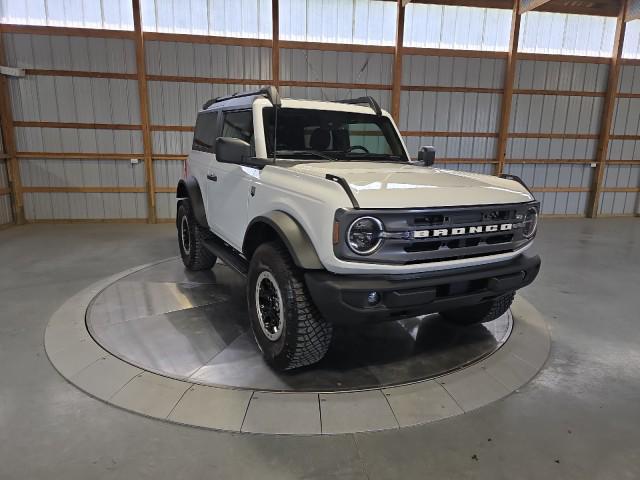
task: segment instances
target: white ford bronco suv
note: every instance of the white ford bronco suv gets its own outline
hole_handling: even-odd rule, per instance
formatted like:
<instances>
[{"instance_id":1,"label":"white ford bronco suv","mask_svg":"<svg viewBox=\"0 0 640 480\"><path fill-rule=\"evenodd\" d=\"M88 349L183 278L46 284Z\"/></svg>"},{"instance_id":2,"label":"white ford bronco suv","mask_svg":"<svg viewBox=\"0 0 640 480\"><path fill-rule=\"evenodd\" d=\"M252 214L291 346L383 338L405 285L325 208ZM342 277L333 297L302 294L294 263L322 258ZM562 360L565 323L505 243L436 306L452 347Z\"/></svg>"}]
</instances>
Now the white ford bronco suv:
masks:
<instances>
[{"instance_id":1,"label":"white ford bronco suv","mask_svg":"<svg viewBox=\"0 0 640 480\"><path fill-rule=\"evenodd\" d=\"M350 325L393 320L439 312L444 319L460 326L491 321L508 311L516 290L533 282L540 268L540 257L526 255L536 232L539 204L518 177L497 177L432 168L436 151L422 146L413 162L391 117L370 97L334 102L281 99L275 87L209 100L198 113L192 149L177 187L177 223L179 247L184 265L191 270L211 269L218 258L247 278L246 294L253 333L267 363L280 371L317 363L329 349L334 325Z\"/></svg>"}]
</instances>

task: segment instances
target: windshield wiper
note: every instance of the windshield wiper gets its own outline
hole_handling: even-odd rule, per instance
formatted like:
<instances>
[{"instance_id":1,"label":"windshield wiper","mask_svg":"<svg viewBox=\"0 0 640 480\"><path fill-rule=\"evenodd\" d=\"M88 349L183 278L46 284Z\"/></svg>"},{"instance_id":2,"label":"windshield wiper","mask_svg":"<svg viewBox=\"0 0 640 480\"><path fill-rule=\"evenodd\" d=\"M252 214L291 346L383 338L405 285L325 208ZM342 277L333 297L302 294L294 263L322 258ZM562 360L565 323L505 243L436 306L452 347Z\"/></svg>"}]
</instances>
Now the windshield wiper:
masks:
<instances>
[{"instance_id":1,"label":"windshield wiper","mask_svg":"<svg viewBox=\"0 0 640 480\"><path fill-rule=\"evenodd\" d=\"M330 160L335 160L337 159L326 154L316 150L277 150L275 154L278 155L313 155L323 159Z\"/></svg>"},{"instance_id":2,"label":"windshield wiper","mask_svg":"<svg viewBox=\"0 0 640 480\"><path fill-rule=\"evenodd\" d=\"M396 162L400 162L404 161L401 155L397 155L382 153L370 153L350 151L340 151L335 153L342 157L346 160L354 160L361 159L365 160L369 158L374 159L383 159L389 161Z\"/></svg>"}]
</instances>

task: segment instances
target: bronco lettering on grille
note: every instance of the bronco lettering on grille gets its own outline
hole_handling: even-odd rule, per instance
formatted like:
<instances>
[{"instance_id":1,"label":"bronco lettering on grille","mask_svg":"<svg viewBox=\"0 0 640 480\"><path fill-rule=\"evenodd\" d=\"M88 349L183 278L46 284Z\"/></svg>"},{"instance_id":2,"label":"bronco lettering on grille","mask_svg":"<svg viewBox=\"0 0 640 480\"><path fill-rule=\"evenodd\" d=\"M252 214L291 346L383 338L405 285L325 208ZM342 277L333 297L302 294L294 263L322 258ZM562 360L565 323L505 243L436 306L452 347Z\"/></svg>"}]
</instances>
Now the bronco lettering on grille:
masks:
<instances>
[{"instance_id":1,"label":"bronco lettering on grille","mask_svg":"<svg viewBox=\"0 0 640 480\"><path fill-rule=\"evenodd\" d=\"M413 232L413 238L430 238L454 236L460 235L489 233L509 231L513 230L513 224L509 223L494 225L486 225L451 228L446 228L427 230L418 230Z\"/></svg>"}]
</instances>

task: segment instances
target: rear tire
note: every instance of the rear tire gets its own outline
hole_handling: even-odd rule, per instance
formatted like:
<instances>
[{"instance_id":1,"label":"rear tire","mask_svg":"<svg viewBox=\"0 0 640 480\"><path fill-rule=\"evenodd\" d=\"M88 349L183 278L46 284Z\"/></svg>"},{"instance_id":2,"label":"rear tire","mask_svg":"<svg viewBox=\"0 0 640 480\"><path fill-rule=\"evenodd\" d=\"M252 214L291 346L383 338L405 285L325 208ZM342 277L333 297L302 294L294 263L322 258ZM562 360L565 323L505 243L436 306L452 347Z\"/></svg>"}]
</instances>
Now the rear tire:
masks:
<instances>
[{"instance_id":1,"label":"rear tire","mask_svg":"<svg viewBox=\"0 0 640 480\"><path fill-rule=\"evenodd\" d=\"M178 242L183 263L187 269L195 271L211 269L216 262L217 258L204 246L203 241L209 233L197 223L194 216L189 201L182 201L178 207L177 218Z\"/></svg>"},{"instance_id":2,"label":"rear tire","mask_svg":"<svg viewBox=\"0 0 640 480\"><path fill-rule=\"evenodd\" d=\"M440 314L445 320L456 325L465 326L489 322L498 318L508 311L515 297L515 292L510 292L487 302L472 306L463 307L442 312Z\"/></svg>"},{"instance_id":3,"label":"rear tire","mask_svg":"<svg viewBox=\"0 0 640 480\"><path fill-rule=\"evenodd\" d=\"M330 345L333 330L332 325L323 318L313 303L306 289L301 271L295 265L285 247L277 242L260 245L251 258L247 286L247 295L250 319L254 336L266 362L276 370L288 370L316 363L324 357Z\"/></svg>"}]
</instances>

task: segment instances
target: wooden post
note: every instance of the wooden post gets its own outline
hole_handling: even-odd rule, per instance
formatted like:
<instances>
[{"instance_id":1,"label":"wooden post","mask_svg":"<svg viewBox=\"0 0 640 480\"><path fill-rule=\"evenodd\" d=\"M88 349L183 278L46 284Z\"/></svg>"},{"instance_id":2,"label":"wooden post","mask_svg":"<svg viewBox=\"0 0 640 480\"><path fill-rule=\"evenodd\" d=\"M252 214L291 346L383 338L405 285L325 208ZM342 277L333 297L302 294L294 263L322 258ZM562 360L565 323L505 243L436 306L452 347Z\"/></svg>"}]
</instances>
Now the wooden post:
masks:
<instances>
[{"instance_id":1,"label":"wooden post","mask_svg":"<svg viewBox=\"0 0 640 480\"><path fill-rule=\"evenodd\" d=\"M398 125L399 123L401 97L402 75L402 64L403 42L404 31L405 9L403 0L397 0L397 24L395 48L394 59L392 83L391 108L391 113L394 120Z\"/></svg>"},{"instance_id":2,"label":"wooden post","mask_svg":"<svg viewBox=\"0 0 640 480\"><path fill-rule=\"evenodd\" d=\"M613 117L616 105L618 87L621 65L621 61L625 32L626 28L625 19L628 4L628 0L622 0L621 9L618 16L615 33L614 42L613 55L611 59L605 98L601 117L600 134L596 157L596 165L592 181L591 195L588 206L588 217L593 218L597 217L599 213L599 207L605 170L608 158L608 151Z\"/></svg>"},{"instance_id":3,"label":"wooden post","mask_svg":"<svg viewBox=\"0 0 640 480\"><path fill-rule=\"evenodd\" d=\"M498 141L495 174L499 175L503 173L506 156L506 151L509 131L512 101L514 87L515 73L520 32L521 15L520 10L520 0L514 0L512 15L510 42L506 63L504 82L504 91L501 106L501 110L499 122Z\"/></svg>"},{"instance_id":4,"label":"wooden post","mask_svg":"<svg viewBox=\"0 0 640 480\"><path fill-rule=\"evenodd\" d=\"M280 85L280 58L279 35L279 0L272 0L272 83L277 89Z\"/></svg>"},{"instance_id":5,"label":"wooden post","mask_svg":"<svg viewBox=\"0 0 640 480\"><path fill-rule=\"evenodd\" d=\"M0 127L2 135L4 150L7 156L5 160L6 161L10 192L12 203L13 219L16 224L20 225L25 223L25 217L22 190L22 186L18 161L16 156L15 135L13 124L13 120L12 109L9 94L9 89L8 82L5 76L0 74ZM0 32L0 64L4 65L6 60L2 35Z\"/></svg>"},{"instance_id":6,"label":"wooden post","mask_svg":"<svg viewBox=\"0 0 640 480\"><path fill-rule=\"evenodd\" d=\"M145 187L147 195L148 217L148 223L156 223L157 219L155 192L155 179L152 154L152 146L149 113L149 106L144 45L144 37L142 29L141 20L140 0L132 0L134 25L137 75L137 79L140 105L140 109L144 155L145 175Z\"/></svg>"}]
</instances>

